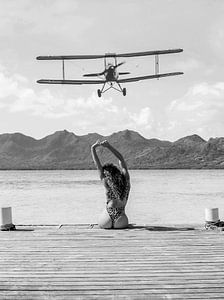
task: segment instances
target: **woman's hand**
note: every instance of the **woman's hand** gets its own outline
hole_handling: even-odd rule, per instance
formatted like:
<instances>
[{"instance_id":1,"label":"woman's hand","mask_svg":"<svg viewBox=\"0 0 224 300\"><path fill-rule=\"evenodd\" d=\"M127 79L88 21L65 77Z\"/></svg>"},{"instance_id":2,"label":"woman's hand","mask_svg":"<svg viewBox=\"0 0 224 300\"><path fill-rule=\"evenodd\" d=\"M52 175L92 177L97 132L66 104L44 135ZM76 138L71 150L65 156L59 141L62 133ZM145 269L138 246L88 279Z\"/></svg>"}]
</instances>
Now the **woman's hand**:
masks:
<instances>
[{"instance_id":1,"label":"woman's hand","mask_svg":"<svg viewBox=\"0 0 224 300\"><path fill-rule=\"evenodd\" d=\"M102 141L100 144L102 145L100 146L107 147L107 149L110 145L108 141L106 140Z\"/></svg>"},{"instance_id":2,"label":"woman's hand","mask_svg":"<svg viewBox=\"0 0 224 300\"><path fill-rule=\"evenodd\" d=\"M100 146L101 144L100 140L97 140L92 146L92 148L95 148Z\"/></svg>"}]
</instances>

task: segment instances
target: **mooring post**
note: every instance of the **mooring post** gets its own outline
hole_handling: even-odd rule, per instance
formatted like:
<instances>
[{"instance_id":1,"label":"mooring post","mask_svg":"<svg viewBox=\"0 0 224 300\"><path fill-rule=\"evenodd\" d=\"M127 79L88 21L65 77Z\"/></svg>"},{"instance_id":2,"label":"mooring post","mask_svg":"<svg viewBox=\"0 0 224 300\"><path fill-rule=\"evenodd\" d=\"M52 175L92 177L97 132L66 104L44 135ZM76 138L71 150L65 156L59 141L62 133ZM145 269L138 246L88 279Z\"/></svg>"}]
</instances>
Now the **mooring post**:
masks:
<instances>
[{"instance_id":1,"label":"mooring post","mask_svg":"<svg viewBox=\"0 0 224 300\"><path fill-rule=\"evenodd\" d=\"M217 208L206 208L205 211L205 221L208 222L216 222L220 221L219 216L219 209Z\"/></svg>"},{"instance_id":2,"label":"mooring post","mask_svg":"<svg viewBox=\"0 0 224 300\"><path fill-rule=\"evenodd\" d=\"M12 208L10 207L2 207L1 210L0 220L1 228L0 226L1 231L14 230L16 229L15 226L12 221Z\"/></svg>"},{"instance_id":3,"label":"mooring post","mask_svg":"<svg viewBox=\"0 0 224 300\"><path fill-rule=\"evenodd\" d=\"M219 216L219 212L218 208L206 208L205 211L205 228L206 230L211 229L213 230L223 226L224 225L223 222L220 221Z\"/></svg>"}]
</instances>

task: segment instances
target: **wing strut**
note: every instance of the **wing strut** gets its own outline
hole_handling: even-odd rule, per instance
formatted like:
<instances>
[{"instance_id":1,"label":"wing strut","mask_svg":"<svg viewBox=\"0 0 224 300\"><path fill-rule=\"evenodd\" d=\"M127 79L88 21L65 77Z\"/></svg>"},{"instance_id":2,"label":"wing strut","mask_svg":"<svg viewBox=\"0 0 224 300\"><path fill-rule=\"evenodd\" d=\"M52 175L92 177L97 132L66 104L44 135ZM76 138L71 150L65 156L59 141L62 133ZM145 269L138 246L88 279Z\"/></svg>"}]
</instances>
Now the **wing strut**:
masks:
<instances>
[{"instance_id":1,"label":"wing strut","mask_svg":"<svg viewBox=\"0 0 224 300\"><path fill-rule=\"evenodd\" d=\"M65 80L65 73L64 62L64 58L62 61L62 70L63 80Z\"/></svg>"},{"instance_id":2,"label":"wing strut","mask_svg":"<svg viewBox=\"0 0 224 300\"><path fill-rule=\"evenodd\" d=\"M157 53L155 56L155 75L158 75L159 73L159 56Z\"/></svg>"}]
</instances>

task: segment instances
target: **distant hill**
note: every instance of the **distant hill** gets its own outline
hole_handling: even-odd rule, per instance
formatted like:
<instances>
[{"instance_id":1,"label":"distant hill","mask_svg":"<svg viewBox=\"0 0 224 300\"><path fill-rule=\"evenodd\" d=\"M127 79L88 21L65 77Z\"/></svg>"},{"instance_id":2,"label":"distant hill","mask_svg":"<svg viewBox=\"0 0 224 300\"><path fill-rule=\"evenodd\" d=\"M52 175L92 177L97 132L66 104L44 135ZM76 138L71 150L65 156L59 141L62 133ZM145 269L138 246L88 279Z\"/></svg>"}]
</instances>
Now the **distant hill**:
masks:
<instances>
[{"instance_id":1,"label":"distant hill","mask_svg":"<svg viewBox=\"0 0 224 300\"><path fill-rule=\"evenodd\" d=\"M127 162L129 168L136 169L146 169L189 168L198 169L204 168L208 169L213 168L220 169L224 169L224 138L210 138L207 142L196 134L182 138L174 142L164 141L157 139L146 139L137 132L129 130L120 131L108 136L102 136L96 133L92 133L81 136L76 135L65 130L63 131L58 131L53 134L38 140L20 133L8 134L0 134L0 169L90 169L95 168L92 161L90 150L91 145L98 139L102 140L106 139L113 145L120 150ZM106 148L98 148L99 154L103 163L110 161L117 162L114 157Z\"/></svg>"}]
</instances>

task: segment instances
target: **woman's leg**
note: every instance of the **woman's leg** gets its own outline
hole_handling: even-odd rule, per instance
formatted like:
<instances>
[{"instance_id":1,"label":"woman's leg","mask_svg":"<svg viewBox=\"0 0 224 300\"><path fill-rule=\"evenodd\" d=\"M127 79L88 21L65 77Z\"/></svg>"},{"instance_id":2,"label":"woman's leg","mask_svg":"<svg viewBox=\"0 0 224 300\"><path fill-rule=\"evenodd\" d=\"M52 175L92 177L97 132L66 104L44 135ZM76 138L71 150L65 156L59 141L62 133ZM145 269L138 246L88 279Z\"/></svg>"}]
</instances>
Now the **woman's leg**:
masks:
<instances>
[{"instance_id":1,"label":"woman's leg","mask_svg":"<svg viewBox=\"0 0 224 300\"><path fill-rule=\"evenodd\" d=\"M114 228L116 229L120 229L127 228L129 223L128 218L126 215L127 214L123 214L119 216L114 222Z\"/></svg>"},{"instance_id":2,"label":"woman's leg","mask_svg":"<svg viewBox=\"0 0 224 300\"><path fill-rule=\"evenodd\" d=\"M105 229L111 229L112 227L112 221L106 209L102 212L102 213L99 218L98 224L100 228Z\"/></svg>"}]
</instances>

